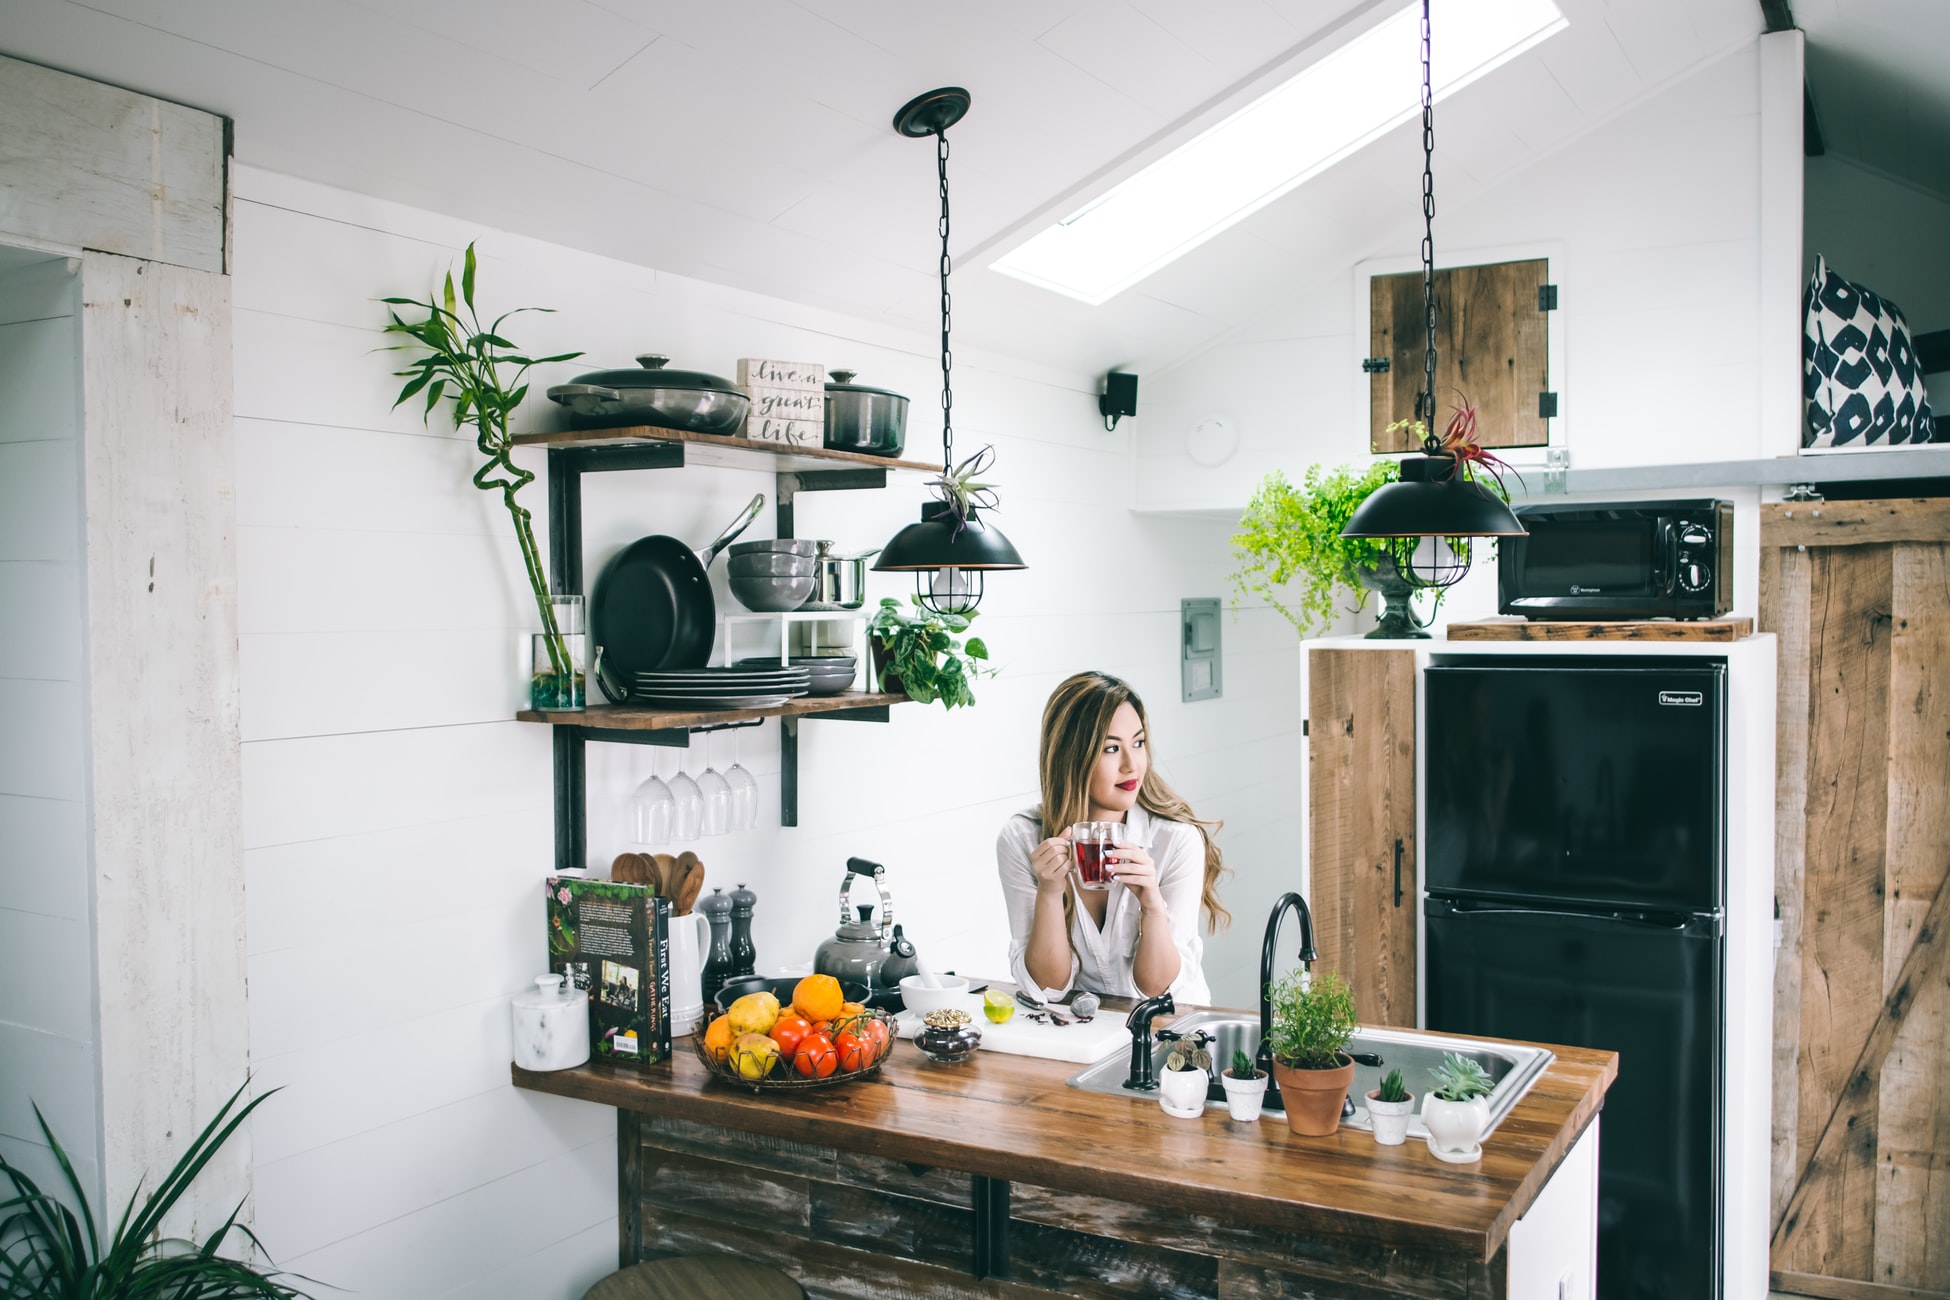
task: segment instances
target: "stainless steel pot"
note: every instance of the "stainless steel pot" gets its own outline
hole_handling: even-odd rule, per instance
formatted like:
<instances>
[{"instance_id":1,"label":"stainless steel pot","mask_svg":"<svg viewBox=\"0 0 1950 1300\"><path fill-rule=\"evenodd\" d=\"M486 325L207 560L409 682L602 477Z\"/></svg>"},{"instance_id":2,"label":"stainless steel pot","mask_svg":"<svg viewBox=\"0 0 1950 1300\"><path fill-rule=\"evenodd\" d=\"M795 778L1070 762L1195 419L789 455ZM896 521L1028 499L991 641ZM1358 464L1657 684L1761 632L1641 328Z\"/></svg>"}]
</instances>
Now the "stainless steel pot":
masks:
<instances>
[{"instance_id":1,"label":"stainless steel pot","mask_svg":"<svg viewBox=\"0 0 1950 1300\"><path fill-rule=\"evenodd\" d=\"M887 390L852 384L855 371L837 369L831 372L834 382L825 385L824 445L828 448L894 457L899 455L904 447L905 427L909 398Z\"/></svg>"},{"instance_id":2,"label":"stainless steel pot","mask_svg":"<svg viewBox=\"0 0 1950 1300\"><path fill-rule=\"evenodd\" d=\"M646 353L636 358L642 370L607 370L578 376L574 382L550 387L546 396L569 410L572 427L589 428L647 425L690 432L727 435L736 432L747 411L750 399L727 380L707 373L666 369L669 357Z\"/></svg>"},{"instance_id":3,"label":"stainless steel pot","mask_svg":"<svg viewBox=\"0 0 1950 1300\"><path fill-rule=\"evenodd\" d=\"M832 611L858 609L864 604L866 561L878 552L879 548L856 555L837 555L832 552L833 541L818 541L814 565L815 582L811 596L799 609L809 611Z\"/></svg>"}]
</instances>

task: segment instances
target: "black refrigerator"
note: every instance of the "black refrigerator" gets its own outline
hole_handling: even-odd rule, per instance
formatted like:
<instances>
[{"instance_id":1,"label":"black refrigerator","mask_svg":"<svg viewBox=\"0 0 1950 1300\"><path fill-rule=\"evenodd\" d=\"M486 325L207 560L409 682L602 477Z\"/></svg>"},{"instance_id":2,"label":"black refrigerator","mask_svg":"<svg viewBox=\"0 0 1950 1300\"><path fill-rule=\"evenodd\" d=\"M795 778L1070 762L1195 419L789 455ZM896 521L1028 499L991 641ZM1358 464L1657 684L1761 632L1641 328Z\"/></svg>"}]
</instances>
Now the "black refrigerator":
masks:
<instances>
[{"instance_id":1,"label":"black refrigerator","mask_svg":"<svg viewBox=\"0 0 1950 1300\"><path fill-rule=\"evenodd\" d=\"M1599 1164L1598 1297L1602 1300L1705 1300L1722 1295L1725 936L1726 662L1705 656L1436 656L1426 675L1425 860L1426 1020L1431 1029L1618 1051L1621 1069L1603 1109Z\"/></svg>"}]
</instances>

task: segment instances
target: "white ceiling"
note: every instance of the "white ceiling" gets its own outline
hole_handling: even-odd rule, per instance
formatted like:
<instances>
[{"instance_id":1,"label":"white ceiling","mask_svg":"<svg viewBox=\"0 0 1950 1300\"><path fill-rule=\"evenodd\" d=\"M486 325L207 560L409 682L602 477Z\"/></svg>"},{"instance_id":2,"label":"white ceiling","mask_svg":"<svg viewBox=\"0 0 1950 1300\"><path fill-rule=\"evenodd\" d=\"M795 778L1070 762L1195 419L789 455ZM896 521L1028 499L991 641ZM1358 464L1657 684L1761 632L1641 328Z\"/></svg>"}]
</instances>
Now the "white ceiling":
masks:
<instances>
[{"instance_id":1,"label":"white ceiling","mask_svg":"<svg viewBox=\"0 0 1950 1300\"><path fill-rule=\"evenodd\" d=\"M888 124L906 98L943 83L969 87L974 110L951 134L955 251L966 256L955 280L957 341L1067 367L1156 366L1186 355L1358 255L1411 245L1419 220L1419 133L1404 127L1100 308L1085 307L981 267L1104 175L1118 175L1212 117L1335 24L1378 15L1401 0L968 0L247 0L7 0L0 51L231 116L239 160L692 276L923 329L932 325L936 203L932 142L901 139ZM1547 154L1675 77L1751 39L1762 27L1755 0L1558 0L1570 27L1444 103L1438 117L1437 192L1451 204ZM1938 10L1943 0L1879 0L1887 9ZM1827 0L1845 14L1857 0Z\"/></svg>"},{"instance_id":2,"label":"white ceiling","mask_svg":"<svg viewBox=\"0 0 1950 1300\"><path fill-rule=\"evenodd\" d=\"M1807 74L1826 149L1950 200L1950 4L1943 0L1793 0L1792 10L1807 39Z\"/></svg>"}]
</instances>

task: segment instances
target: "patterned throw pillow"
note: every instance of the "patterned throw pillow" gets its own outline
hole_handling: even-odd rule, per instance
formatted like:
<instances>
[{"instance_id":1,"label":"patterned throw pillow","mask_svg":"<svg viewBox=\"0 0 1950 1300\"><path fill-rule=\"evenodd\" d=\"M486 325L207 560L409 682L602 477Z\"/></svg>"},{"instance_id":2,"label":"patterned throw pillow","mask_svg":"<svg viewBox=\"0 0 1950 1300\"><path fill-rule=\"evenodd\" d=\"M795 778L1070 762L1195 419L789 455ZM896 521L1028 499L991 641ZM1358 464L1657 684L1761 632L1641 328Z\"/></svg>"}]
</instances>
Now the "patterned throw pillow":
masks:
<instances>
[{"instance_id":1,"label":"patterned throw pillow","mask_svg":"<svg viewBox=\"0 0 1950 1300\"><path fill-rule=\"evenodd\" d=\"M1907 320L1895 303L1837 275L1819 255L1804 297L1804 382L1805 416L1803 443L1805 448L1912 444L1932 441L1936 430Z\"/></svg>"}]
</instances>

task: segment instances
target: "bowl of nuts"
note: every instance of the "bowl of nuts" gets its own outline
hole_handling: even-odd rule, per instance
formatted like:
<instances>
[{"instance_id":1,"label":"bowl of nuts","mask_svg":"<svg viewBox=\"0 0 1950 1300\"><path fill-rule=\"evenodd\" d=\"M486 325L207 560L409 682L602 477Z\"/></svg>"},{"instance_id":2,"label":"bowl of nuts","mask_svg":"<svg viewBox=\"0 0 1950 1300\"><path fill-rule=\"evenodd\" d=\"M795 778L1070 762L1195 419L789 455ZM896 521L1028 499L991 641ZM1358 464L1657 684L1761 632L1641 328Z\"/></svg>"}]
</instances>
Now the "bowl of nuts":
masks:
<instances>
[{"instance_id":1,"label":"bowl of nuts","mask_svg":"<svg viewBox=\"0 0 1950 1300\"><path fill-rule=\"evenodd\" d=\"M917 1048L930 1061L942 1064L960 1064L972 1058L981 1041L981 1032L972 1025L972 1019L967 1012L956 1009L938 1009L925 1014L923 1027L914 1040Z\"/></svg>"}]
</instances>

